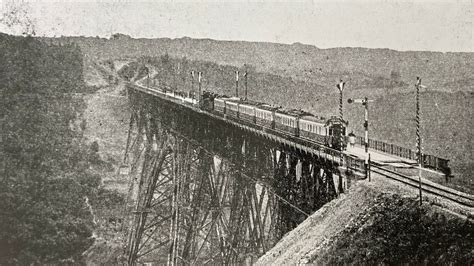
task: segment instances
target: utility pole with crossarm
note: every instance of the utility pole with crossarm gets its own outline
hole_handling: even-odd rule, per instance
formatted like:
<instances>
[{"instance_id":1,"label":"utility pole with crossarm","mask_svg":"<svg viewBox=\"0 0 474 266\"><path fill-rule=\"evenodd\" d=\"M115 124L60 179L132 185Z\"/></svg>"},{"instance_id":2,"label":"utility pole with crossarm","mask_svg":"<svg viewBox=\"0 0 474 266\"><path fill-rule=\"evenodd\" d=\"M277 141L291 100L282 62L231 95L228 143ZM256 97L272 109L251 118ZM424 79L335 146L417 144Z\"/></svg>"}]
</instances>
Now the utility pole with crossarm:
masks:
<instances>
[{"instance_id":1,"label":"utility pole with crossarm","mask_svg":"<svg viewBox=\"0 0 474 266\"><path fill-rule=\"evenodd\" d=\"M239 70L235 71L236 77L235 79L236 83L236 95L234 96L239 97L238 88L239 75L239 71L237 71Z\"/></svg>"},{"instance_id":2,"label":"utility pole with crossarm","mask_svg":"<svg viewBox=\"0 0 474 266\"><path fill-rule=\"evenodd\" d=\"M247 70L244 74L245 80L245 96L244 100L247 100L247 94L248 86L247 88L248 84L248 73Z\"/></svg>"},{"instance_id":3,"label":"utility pole with crossarm","mask_svg":"<svg viewBox=\"0 0 474 266\"><path fill-rule=\"evenodd\" d=\"M197 100L200 107L201 105L201 85L202 77L203 73L202 72L198 72L198 98Z\"/></svg>"},{"instance_id":4,"label":"utility pole with crossarm","mask_svg":"<svg viewBox=\"0 0 474 266\"><path fill-rule=\"evenodd\" d=\"M370 155L368 150L369 148L368 128L369 124L368 119L369 102L373 102L375 100L370 100L366 97L363 99L348 99L348 103L357 103L361 104L365 106L364 125L365 133L365 137L364 141L365 147L365 153L366 153L364 165L365 171L365 176L369 178L369 182L370 181L370 177L368 169Z\"/></svg>"},{"instance_id":5,"label":"utility pole with crossarm","mask_svg":"<svg viewBox=\"0 0 474 266\"><path fill-rule=\"evenodd\" d=\"M191 93L193 99L195 97L194 88L194 83L195 73L193 69L190 73L191 75Z\"/></svg>"}]
</instances>

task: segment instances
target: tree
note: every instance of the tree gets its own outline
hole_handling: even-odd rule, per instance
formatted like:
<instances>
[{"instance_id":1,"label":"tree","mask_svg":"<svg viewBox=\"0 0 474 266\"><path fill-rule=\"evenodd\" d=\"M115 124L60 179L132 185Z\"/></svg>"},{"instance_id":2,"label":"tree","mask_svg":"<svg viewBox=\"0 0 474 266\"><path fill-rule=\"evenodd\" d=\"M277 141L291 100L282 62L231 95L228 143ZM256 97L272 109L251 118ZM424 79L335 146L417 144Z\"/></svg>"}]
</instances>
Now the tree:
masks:
<instances>
[{"instance_id":1,"label":"tree","mask_svg":"<svg viewBox=\"0 0 474 266\"><path fill-rule=\"evenodd\" d=\"M29 182L16 182L0 188L0 201L2 202L0 220L0 264L4 265L13 264L34 264L55 263L71 258L77 260L83 251L89 247L93 241L92 236L93 222L91 214L85 204L85 198L82 190L85 188L71 178L59 178L34 183L38 186L34 186Z\"/></svg>"},{"instance_id":2,"label":"tree","mask_svg":"<svg viewBox=\"0 0 474 266\"><path fill-rule=\"evenodd\" d=\"M84 84L82 77L82 58L80 50L75 45L51 46L30 37L14 37L0 34L0 62L9 62L0 66L0 93L3 101L0 110L2 142L0 153L2 160L2 172L0 190L0 264L56 264L66 259L76 259L92 242L93 220L85 202L87 196L97 182L87 176L87 152L81 144L82 132L73 130L72 125L85 106L81 99L74 98L73 93L83 90ZM76 173L85 173L85 177ZM84 180L82 184L76 180Z\"/></svg>"}]
</instances>

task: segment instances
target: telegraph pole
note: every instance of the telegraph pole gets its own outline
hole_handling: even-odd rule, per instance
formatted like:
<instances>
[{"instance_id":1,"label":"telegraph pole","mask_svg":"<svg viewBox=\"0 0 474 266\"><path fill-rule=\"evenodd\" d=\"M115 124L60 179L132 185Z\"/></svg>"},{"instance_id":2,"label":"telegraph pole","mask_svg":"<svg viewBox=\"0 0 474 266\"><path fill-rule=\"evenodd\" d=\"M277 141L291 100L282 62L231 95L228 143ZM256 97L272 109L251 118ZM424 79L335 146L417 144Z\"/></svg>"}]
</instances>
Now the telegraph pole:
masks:
<instances>
[{"instance_id":1,"label":"telegraph pole","mask_svg":"<svg viewBox=\"0 0 474 266\"><path fill-rule=\"evenodd\" d=\"M179 65L179 61L176 67L174 67L175 74L174 72L174 91L176 92L178 88L178 82L177 80L180 66Z\"/></svg>"},{"instance_id":2,"label":"telegraph pole","mask_svg":"<svg viewBox=\"0 0 474 266\"><path fill-rule=\"evenodd\" d=\"M147 88L151 87L150 86L150 79L149 68L148 67L146 68L147 74Z\"/></svg>"},{"instance_id":3,"label":"telegraph pole","mask_svg":"<svg viewBox=\"0 0 474 266\"><path fill-rule=\"evenodd\" d=\"M200 106L201 103L201 84L202 76L202 72L198 72L198 90L199 88L198 95L198 100Z\"/></svg>"},{"instance_id":4,"label":"telegraph pole","mask_svg":"<svg viewBox=\"0 0 474 266\"><path fill-rule=\"evenodd\" d=\"M365 106L364 119L365 140L365 150L366 156L364 165L365 169L366 176L368 176L369 178L369 182L371 181L370 179L370 174L369 176L368 171L369 157L370 155L368 151L369 146L368 129L368 99L366 96L364 99L363 105Z\"/></svg>"},{"instance_id":5,"label":"telegraph pole","mask_svg":"<svg viewBox=\"0 0 474 266\"><path fill-rule=\"evenodd\" d=\"M339 107L339 111L341 123L343 120L343 93L345 82L341 79L339 84L336 85L340 92Z\"/></svg>"},{"instance_id":6,"label":"telegraph pole","mask_svg":"<svg viewBox=\"0 0 474 266\"><path fill-rule=\"evenodd\" d=\"M237 71L239 70L235 71L236 75L236 95L234 96L238 97L239 96L238 91L238 87L239 75L239 71Z\"/></svg>"},{"instance_id":7,"label":"telegraph pole","mask_svg":"<svg viewBox=\"0 0 474 266\"><path fill-rule=\"evenodd\" d=\"M194 76L195 78L194 70L193 70L189 73L191 73L191 88L192 98L193 98L195 97L194 92Z\"/></svg>"},{"instance_id":8,"label":"telegraph pole","mask_svg":"<svg viewBox=\"0 0 474 266\"><path fill-rule=\"evenodd\" d=\"M248 74L247 70L244 74L245 80L245 100L247 100L247 94L248 86L247 88L248 84Z\"/></svg>"},{"instance_id":9,"label":"telegraph pole","mask_svg":"<svg viewBox=\"0 0 474 266\"><path fill-rule=\"evenodd\" d=\"M339 84L338 84L335 86L339 89L340 95L339 108L340 120L341 126L341 130L339 138L339 142L341 146L340 158L339 159L341 170L343 166L343 161L344 141L344 137L345 137L342 130L344 121L343 118L343 92L345 83L344 83L342 79L341 79ZM341 188L345 189L344 188L344 185L342 185L342 174L340 174L340 178Z\"/></svg>"},{"instance_id":10,"label":"telegraph pole","mask_svg":"<svg viewBox=\"0 0 474 266\"><path fill-rule=\"evenodd\" d=\"M340 122L343 123L343 93L345 82L341 81L343 80L341 79L339 84L336 85L340 92L339 106L339 110ZM341 151L345 148L341 145L344 143L344 136L342 132L341 133L340 135ZM342 157L342 152L341 155L341 167L343 158Z\"/></svg>"},{"instance_id":11,"label":"telegraph pole","mask_svg":"<svg viewBox=\"0 0 474 266\"><path fill-rule=\"evenodd\" d=\"M419 184L419 202L421 206L422 204L422 185L421 181L422 169L422 159L421 146L420 125L420 103L419 99L420 87L422 87L421 82L421 78L417 76L417 81L415 85L416 91L416 151L418 164L419 172L418 170Z\"/></svg>"}]
</instances>

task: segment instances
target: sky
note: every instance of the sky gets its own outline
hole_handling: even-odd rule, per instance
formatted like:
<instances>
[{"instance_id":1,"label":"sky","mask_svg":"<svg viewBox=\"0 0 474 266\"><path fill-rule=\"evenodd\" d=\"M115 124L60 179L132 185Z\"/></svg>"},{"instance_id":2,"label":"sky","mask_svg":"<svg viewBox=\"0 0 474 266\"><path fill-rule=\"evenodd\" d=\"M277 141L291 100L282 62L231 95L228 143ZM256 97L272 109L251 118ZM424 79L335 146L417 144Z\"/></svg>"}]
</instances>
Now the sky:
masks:
<instances>
[{"instance_id":1,"label":"sky","mask_svg":"<svg viewBox=\"0 0 474 266\"><path fill-rule=\"evenodd\" d=\"M320 48L349 47L386 48L405 51L410 50L421 50L449 52L474 52L473 29L473 13L474 0L440 0L434 1L420 0L402 1L376 0L296 1L288 2L269 0L225 1L154 1L142 2L118 0L114 1L74 1L70 0L56 1L13 1L1 0L0 13L3 19L0 23L0 33L21 34L23 25L22 21L31 21L36 36L62 36L77 35L107 37L115 33L122 33L138 38L156 38L161 37L178 38L186 36L194 38L208 38L222 40L236 40L274 42L291 44L297 42L314 45Z\"/></svg>"}]
</instances>

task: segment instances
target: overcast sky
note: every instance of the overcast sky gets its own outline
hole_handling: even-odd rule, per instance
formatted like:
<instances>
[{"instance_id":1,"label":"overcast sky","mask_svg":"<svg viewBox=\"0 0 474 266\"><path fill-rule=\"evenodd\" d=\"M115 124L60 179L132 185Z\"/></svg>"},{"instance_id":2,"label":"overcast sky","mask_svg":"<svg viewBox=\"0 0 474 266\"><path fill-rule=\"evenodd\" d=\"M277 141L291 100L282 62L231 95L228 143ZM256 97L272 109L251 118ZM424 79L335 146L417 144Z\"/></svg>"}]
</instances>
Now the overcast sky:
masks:
<instances>
[{"instance_id":1,"label":"overcast sky","mask_svg":"<svg viewBox=\"0 0 474 266\"><path fill-rule=\"evenodd\" d=\"M36 35L44 36L77 35L108 37L118 32L137 37L165 37L176 38L186 36L197 38L209 38L223 40L265 41L283 43L291 43L298 42L315 45L320 48L341 47L354 47L387 48L401 50L462 51L474 52L473 33L473 0L403 1L373 0L355 1L301 1L297 2L265 1L161 1L133 3L128 1L30 1L22 6L24 12L34 23ZM18 1L13 2L1 0L1 15L18 7ZM0 31L15 34L21 33L19 27L9 27L0 23Z\"/></svg>"}]
</instances>

